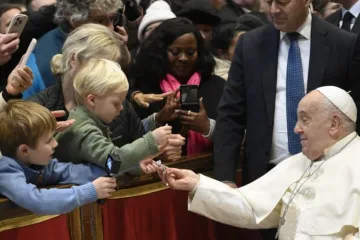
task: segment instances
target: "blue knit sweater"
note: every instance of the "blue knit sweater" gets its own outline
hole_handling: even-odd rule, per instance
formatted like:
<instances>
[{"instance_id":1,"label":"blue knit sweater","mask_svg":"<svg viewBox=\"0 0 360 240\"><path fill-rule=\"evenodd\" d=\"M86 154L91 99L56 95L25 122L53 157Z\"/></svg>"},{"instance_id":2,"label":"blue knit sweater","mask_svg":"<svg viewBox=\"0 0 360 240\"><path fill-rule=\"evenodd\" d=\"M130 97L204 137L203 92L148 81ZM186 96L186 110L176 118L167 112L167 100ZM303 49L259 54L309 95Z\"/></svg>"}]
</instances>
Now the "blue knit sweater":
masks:
<instances>
[{"instance_id":1,"label":"blue knit sweater","mask_svg":"<svg viewBox=\"0 0 360 240\"><path fill-rule=\"evenodd\" d=\"M91 164L81 164L61 163L54 159L46 166L36 166L28 167L20 163L13 159L3 156L0 160L0 194L6 197L19 206L31 211L36 214L40 215L59 214L63 214L69 212L78 207L97 200L97 194L92 181L101 176L105 176L105 171ZM55 185L56 184L75 184L80 185L65 189L49 188L51 189L38 189L37 186Z\"/></svg>"}]
</instances>

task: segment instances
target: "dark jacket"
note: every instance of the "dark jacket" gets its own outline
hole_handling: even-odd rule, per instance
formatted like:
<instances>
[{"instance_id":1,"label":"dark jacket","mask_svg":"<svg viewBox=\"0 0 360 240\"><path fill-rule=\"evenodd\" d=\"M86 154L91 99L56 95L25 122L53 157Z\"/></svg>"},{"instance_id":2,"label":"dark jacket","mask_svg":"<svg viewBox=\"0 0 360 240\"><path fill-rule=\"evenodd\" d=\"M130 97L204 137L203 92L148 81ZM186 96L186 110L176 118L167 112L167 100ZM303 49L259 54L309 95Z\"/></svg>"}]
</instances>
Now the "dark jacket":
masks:
<instances>
[{"instance_id":1,"label":"dark jacket","mask_svg":"<svg viewBox=\"0 0 360 240\"><path fill-rule=\"evenodd\" d=\"M251 182L265 174L269 165L273 134L277 80L277 70L280 35L279 31L270 24L245 33L238 41L227 83L218 108L218 116L214 139L214 150L215 174L216 178L222 181L235 181L236 163L240 158L240 149L246 129L245 144L245 159L243 165L243 183ZM356 44L356 36L340 29L324 21L313 15L312 21L308 81L306 92L309 92L321 86L334 85L347 91L352 90L351 94L359 108L360 98L359 63L352 60L353 51ZM350 68L354 62L354 69Z\"/></svg>"},{"instance_id":2,"label":"dark jacket","mask_svg":"<svg viewBox=\"0 0 360 240\"><path fill-rule=\"evenodd\" d=\"M325 20L330 23L338 27L339 27L339 24L342 18L342 9L339 9L339 10L328 16ZM351 32L358 34L360 34L360 19L358 16L355 21L354 25L351 30Z\"/></svg>"},{"instance_id":3,"label":"dark jacket","mask_svg":"<svg viewBox=\"0 0 360 240\"><path fill-rule=\"evenodd\" d=\"M127 99L123 103L123 109L120 114L110 125L111 134L111 138L114 144L118 147L120 147L126 144L130 143L146 134L145 130L140 119L136 114L132 106ZM32 97L29 100L37 103L47 108L51 111L60 110L64 110L67 114L62 118L56 120L60 121L64 121L68 118L69 114L65 107L64 102L64 98L61 89L61 81L57 80L54 85Z\"/></svg>"}]
</instances>

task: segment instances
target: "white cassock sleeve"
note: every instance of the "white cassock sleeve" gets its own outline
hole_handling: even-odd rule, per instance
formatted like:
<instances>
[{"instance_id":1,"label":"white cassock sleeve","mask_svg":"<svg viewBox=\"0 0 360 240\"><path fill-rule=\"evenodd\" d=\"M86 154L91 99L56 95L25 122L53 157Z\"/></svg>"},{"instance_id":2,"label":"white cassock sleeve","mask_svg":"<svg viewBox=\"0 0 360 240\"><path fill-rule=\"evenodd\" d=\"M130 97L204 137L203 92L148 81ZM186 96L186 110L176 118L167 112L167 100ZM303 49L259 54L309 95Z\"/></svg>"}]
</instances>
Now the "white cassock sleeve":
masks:
<instances>
[{"instance_id":1,"label":"white cassock sleeve","mask_svg":"<svg viewBox=\"0 0 360 240\"><path fill-rule=\"evenodd\" d=\"M253 213L252 209L238 189L234 189L223 183L200 174L200 179L195 191L194 197L191 200L189 197L188 210L219 222L237 227L253 229L278 227L280 215L281 207L280 201L276 208L260 223L256 223L255 217ZM262 199L259 199L259 204L261 204Z\"/></svg>"}]
</instances>

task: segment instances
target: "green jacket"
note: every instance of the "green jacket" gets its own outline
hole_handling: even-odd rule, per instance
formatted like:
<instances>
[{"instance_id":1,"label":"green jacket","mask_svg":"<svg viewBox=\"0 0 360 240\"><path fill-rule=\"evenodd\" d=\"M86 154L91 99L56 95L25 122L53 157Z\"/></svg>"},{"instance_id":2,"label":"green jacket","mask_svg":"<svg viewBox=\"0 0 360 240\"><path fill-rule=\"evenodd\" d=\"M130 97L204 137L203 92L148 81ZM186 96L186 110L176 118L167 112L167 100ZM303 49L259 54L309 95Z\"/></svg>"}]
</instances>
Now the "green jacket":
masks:
<instances>
[{"instance_id":1,"label":"green jacket","mask_svg":"<svg viewBox=\"0 0 360 240\"><path fill-rule=\"evenodd\" d=\"M139 170L138 163L149 156L159 152L156 141L152 133L150 132L130 144L127 144L120 148L114 145L111 140L109 127L103 123L92 113L82 106L78 106L74 111L70 112L69 119L75 119L73 125L64 131L56 135L55 137L59 144L55 151L55 157L62 162L68 162L79 163L90 162L104 168L109 154L112 154L118 156L122 162L120 168L120 172L128 171L132 168L137 174Z\"/></svg>"}]
</instances>

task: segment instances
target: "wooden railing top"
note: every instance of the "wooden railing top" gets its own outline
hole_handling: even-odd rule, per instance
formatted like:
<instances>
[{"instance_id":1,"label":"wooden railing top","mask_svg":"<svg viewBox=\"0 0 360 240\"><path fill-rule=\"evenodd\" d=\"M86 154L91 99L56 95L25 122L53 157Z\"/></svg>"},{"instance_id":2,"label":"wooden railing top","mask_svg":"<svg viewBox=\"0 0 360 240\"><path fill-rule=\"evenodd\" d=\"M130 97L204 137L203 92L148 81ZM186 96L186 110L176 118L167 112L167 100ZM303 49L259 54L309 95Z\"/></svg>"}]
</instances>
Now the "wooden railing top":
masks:
<instances>
[{"instance_id":1,"label":"wooden railing top","mask_svg":"<svg viewBox=\"0 0 360 240\"><path fill-rule=\"evenodd\" d=\"M209 171L213 169L212 158L212 154L209 153L205 154L200 154L196 156L189 157L185 157L179 161L175 162L170 162L164 164L169 167L179 168L186 169L190 169L198 173L201 172L205 172ZM149 175L144 175L137 177L126 175L118 178L118 191L134 188L145 185L158 182L160 181L156 173ZM0 197L0 221L7 219L33 214L29 211L17 206L6 198ZM66 188L72 185L59 185L53 187L60 188Z\"/></svg>"}]
</instances>

